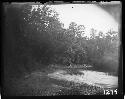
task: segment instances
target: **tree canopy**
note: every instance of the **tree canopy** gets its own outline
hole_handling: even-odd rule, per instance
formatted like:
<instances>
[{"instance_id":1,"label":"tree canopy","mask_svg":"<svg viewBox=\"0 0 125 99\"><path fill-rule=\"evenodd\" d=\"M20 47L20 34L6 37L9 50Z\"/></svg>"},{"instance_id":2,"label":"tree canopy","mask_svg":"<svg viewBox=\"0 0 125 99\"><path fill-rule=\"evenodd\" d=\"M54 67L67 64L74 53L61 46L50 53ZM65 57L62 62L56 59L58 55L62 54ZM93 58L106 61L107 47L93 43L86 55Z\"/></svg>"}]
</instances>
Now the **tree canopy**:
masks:
<instances>
[{"instance_id":1,"label":"tree canopy","mask_svg":"<svg viewBox=\"0 0 125 99\"><path fill-rule=\"evenodd\" d=\"M101 31L100 30L99 35L94 35L98 32L92 28L89 40L84 34L85 34L85 29L86 29L84 25L77 25L77 23L73 22L71 22L68 29L64 29L63 27L63 23L61 23L58 17L58 13L51 8L51 7L44 5L36 5L38 6L31 5L25 4L27 5L24 5L20 8L14 9L16 8L11 7L8 9L8 13L9 11L12 12L8 14L8 18L7 22L9 23L10 22L9 26L11 26L12 25L15 38L14 38L16 46L15 49L16 49L15 53L17 53L17 60L25 60L27 65L27 60L30 61L40 62L43 64L50 64L54 63L66 65L75 64L91 64L96 67L99 68L105 67L105 63L107 66L107 62L103 61L104 57L108 57L109 56L112 60L116 60L118 56L119 38L116 31L109 31L106 35ZM31 68L30 64L27 68ZM109 55L106 54L107 52Z\"/></svg>"}]
</instances>

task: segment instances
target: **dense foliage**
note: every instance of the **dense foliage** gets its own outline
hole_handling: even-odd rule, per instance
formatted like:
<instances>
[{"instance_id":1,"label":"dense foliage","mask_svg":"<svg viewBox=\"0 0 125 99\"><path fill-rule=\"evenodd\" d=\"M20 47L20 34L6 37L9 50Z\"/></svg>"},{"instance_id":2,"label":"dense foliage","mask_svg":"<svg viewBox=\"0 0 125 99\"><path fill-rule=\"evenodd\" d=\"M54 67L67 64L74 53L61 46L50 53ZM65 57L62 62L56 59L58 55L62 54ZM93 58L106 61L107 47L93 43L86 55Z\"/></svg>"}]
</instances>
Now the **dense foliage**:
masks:
<instances>
[{"instance_id":1,"label":"dense foliage","mask_svg":"<svg viewBox=\"0 0 125 99\"><path fill-rule=\"evenodd\" d=\"M96 30L92 29L91 38L86 38L88 37L84 36L85 33L85 29L84 25L78 25L74 22L71 22L68 29L64 29L62 22L61 24L58 17L58 13L47 6L42 6L38 5L38 9L32 9L32 5L24 5L20 8L10 7L7 8L6 19L6 34L10 36L8 37L7 38L8 46L10 50L7 49L6 53L12 53L12 55L8 56L7 59L11 59L11 63L14 59L14 64L16 64L16 66L10 66L13 68L24 68L24 70L30 71L35 69L41 66L43 68L42 66L46 67L49 64L59 64L63 66L64 65L77 64L89 64L93 66L98 69L104 69L113 71L117 71L118 63L118 54L119 42L118 33L114 31L109 31L105 36L101 30L98 36L95 35ZM37 62L40 65L36 65ZM19 64L23 64L24 65L19 65Z\"/></svg>"}]
</instances>

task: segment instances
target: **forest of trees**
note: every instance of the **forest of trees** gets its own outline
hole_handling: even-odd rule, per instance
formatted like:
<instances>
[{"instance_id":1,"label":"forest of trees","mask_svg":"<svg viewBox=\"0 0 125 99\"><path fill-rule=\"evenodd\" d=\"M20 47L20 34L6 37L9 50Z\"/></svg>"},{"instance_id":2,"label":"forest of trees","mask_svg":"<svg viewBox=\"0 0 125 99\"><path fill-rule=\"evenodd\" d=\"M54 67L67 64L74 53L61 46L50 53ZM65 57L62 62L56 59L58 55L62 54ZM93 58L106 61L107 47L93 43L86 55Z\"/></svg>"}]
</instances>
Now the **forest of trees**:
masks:
<instances>
[{"instance_id":1,"label":"forest of trees","mask_svg":"<svg viewBox=\"0 0 125 99\"><path fill-rule=\"evenodd\" d=\"M38 7L37 12L35 9L31 12L32 5L23 5L23 6L19 8L12 6L8 5L7 7L6 5L5 20L5 57L5 61L10 64L8 64L4 67L11 69L10 68L16 69L18 71L22 70L31 71L41 66L41 68L45 67L50 64L59 64L63 66L68 66L71 64L89 64L98 69L117 71L118 65L119 38L118 33L114 31L109 31L106 36L104 33L100 31L98 36L96 35L95 34L96 30L92 29L91 35L90 39L85 36L84 37L85 31L85 26L83 25L78 25L74 22L71 22L68 29L63 29L63 24L59 21L58 17L58 13L47 6L43 6L42 8ZM12 64L9 66L7 65Z\"/></svg>"}]
</instances>

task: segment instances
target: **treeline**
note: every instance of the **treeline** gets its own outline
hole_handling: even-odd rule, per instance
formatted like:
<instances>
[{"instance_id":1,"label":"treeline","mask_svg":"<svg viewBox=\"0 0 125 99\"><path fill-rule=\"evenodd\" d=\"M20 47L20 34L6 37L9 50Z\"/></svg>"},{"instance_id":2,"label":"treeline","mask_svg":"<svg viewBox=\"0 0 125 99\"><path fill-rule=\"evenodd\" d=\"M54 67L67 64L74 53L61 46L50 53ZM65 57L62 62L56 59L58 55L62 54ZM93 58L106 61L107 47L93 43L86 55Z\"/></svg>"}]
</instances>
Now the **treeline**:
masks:
<instances>
[{"instance_id":1,"label":"treeline","mask_svg":"<svg viewBox=\"0 0 125 99\"><path fill-rule=\"evenodd\" d=\"M10 68L21 68L17 70L19 71L22 70L31 71L38 68L42 68L45 67L50 64L59 64L63 66L64 65L77 64L89 64L93 66L97 69L116 71L117 71L118 63L118 56L119 40L118 33L114 31L109 31L105 36L103 32L100 32L98 36L95 35L97 30L91 29L91 37L89 38L83 35L85 34L85 29L84 25L78 25L74 22L71 22L68 29L63 29L63 24L59 21L58 14L58 13L47 6L43 6L43 7L38 6L38 10L34 9L31 11L32 6L30 5L22 5L22 7L18 8L14 6L8 6L7 9L5 21L5 25L6 33L5 37L7 41L7 45L5 48L7 53L4 55L10 55L5 58L16 66L11 65Z\"/></svg>"}]
</instances>

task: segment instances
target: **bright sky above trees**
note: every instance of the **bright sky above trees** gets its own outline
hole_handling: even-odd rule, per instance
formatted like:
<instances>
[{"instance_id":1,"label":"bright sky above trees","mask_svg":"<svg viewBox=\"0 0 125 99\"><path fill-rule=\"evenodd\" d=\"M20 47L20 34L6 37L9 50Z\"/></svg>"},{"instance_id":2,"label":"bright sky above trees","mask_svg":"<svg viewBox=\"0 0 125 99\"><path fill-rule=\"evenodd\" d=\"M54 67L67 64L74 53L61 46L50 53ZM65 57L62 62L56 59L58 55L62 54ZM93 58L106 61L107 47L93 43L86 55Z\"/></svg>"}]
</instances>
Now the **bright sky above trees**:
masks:
<instances>
[{"instance_id":1,"label":"bright sky above trees","mask_svg":"<svg viewBox=\"0 0 125 99\"><path fill-rule=\"evenodd\" d=\"M86 28L86 34L89 34L90 33L90 29L93 28L97 30L97 34L100 30L101 31L105 33L109 31L111 29L117 31L118 31L118 23L113 19L114 18L102 9L98 8L96 5L90 4L68 4L66 5L53 5L52 8L54 8L59 14L60 19L64 25L65 28L68 28L69 25L72 21L77 23L79 25L84 25Z\"/></svg>"},{"instance_id":2,"label":"bright sky above trees","mask_svg":"<svg viewBox=\"0 0 125 99\"><path fill-rule=\"evenodd\" d=\"M98 31L97 32L98 34L101 30L104 33L108 32L110 29L116 31L118 31L118 24L112 16L107 13L107 12L93 4L64 4L60 5L50 5L50 7L56 11L59 15L59 20L64 24L64 28L68 28L70 23L73 22L74 22L79 25L84 25L85 27L85 35L88 36L91 32L91 28L93 28ZM34 8L37 8L37 5L35 5Z\"/></svg>"}]
</instances>

